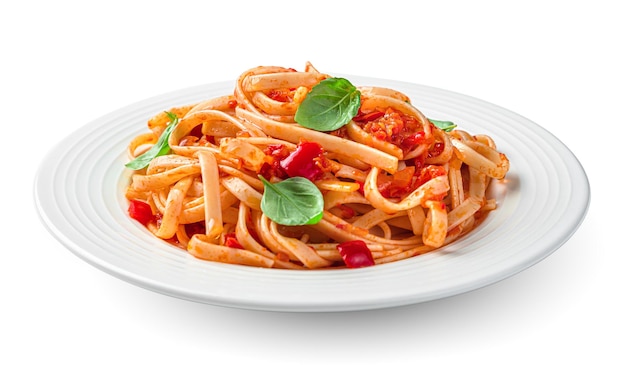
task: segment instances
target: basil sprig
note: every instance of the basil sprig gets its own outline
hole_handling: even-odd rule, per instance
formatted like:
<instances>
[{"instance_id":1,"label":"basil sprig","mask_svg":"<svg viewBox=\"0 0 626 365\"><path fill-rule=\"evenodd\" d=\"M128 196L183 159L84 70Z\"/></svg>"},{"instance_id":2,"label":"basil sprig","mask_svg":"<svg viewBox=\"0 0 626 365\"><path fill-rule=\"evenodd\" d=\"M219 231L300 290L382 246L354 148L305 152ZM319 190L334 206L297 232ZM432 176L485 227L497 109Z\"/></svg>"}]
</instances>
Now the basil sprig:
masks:
<instances>
[{"instance_id":1,"label":"basil sprig","mask_svg":"<svg viewBox=\"0 0 626 365\"><path fill-rule=\"evenodd\" d=\"M288 226L309 225L318 223L321 219L323 215L324 202L323 197L319 189L308 179L301 177L293 177L274 184L271 183L261 176L259 176L265 187L261 202L261 209L266 216L276 223Z\"/></svg>"},{"instance_id":2,"label":"basil sprig","mask_svg":"<svg viewBox=\"0 0 626 365\"><path fill-rule=\"evenodd\" d=\"M444 121L434 120L429 118L429 121L444 132L449 132L458 126L456 124L450 121Z\"/></svg>"},{"instance_id":3,"label":"basil sprig","mask_svg":"<svg viewBox=\"0 0 626 365\"><path fill-rule=\"evenodd\" d=\"M307 95L298 108L294 118L297 123L307 128L319 131L333 131L349 123L352 118L357 114L360 106L360 91L345 78L328 78L315 85Z\"/></svg>"},{"instance_id":4,"label":"basil sprig","mask_svg":"<svg viewBox=\"0 0 626 365\"><path fill-rule=\"evenodd\" d=\"M170 153L170 147L168 143L169 136L174 128L177 124L179 119L176 115L170 112L166 112L171 121L164 130L155 144L147 151L125 165L128 169L139 170L146 167L156 157Z\"/></svg>"}]
</instances>

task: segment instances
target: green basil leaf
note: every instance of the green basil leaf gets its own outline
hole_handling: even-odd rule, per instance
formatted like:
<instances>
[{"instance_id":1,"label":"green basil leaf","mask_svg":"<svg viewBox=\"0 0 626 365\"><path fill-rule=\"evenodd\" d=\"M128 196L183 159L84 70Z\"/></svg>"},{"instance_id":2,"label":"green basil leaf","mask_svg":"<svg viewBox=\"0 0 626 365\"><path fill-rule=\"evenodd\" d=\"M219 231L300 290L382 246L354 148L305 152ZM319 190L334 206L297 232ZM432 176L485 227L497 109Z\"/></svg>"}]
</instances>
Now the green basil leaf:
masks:
<instances>
[{"instance_id":1,"label":"green basil leaf","mask_svg":"<svg viewBox=\"0 0 626 365\"><path fill-rule=\"evenodd\" d=\"M352 118L357 114L360 106L360 91L345 78L328 78L315 85L307 95L298 108L294 118L297 123L307 128L319 131L333 131L349 123Z\"/></svg>"},{"instance_id":2,"label":"green basil leaf","mask_svg":"<svg viewBox=\"0 0 626 365\"><path fill-rule=\"evenodd\" d=\"M272 184L261 176L259 176L263 183L265 188L261 201L261 209L265 215L278 224L290 226L307 225L315 224L319 222L323 215L324 201L321 193L317 186L307 179L302 177L292 177L277 183Z\"/></svg>"},{"instance_id":3,"label":"green basil leaf","mask_svg":"<svg viewBox=\"0 0 626 365\"><path fill-rule=\"evenodd\" d=\"M450 121L444 121L434 120L429 118L429 121L437 127L445 132L449 132L458 126L456 124Z\"/></svg>"},{"instance_id":4,"label":"green basil leaf","mask_svg":"<svg viewBox=\"0 0 626 365\"><path fill-rule=\"evenodd\" d=\"M171 121L167 126L155 144L147 151L125 165L128 168L135 170L139 170L145 167L156 157L170 153L170 148L168 141L170 134L178 122L178 118L174 113L166 112Z\"/></svg>"}]
</instances>

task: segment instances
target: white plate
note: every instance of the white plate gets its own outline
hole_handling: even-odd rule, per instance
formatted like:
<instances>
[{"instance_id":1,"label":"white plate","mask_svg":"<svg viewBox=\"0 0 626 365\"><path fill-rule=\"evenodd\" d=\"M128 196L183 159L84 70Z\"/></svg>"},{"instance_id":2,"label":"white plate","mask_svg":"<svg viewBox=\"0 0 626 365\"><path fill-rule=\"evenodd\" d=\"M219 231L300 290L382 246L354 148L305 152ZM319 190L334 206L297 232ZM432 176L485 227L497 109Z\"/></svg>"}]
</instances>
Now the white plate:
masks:
<instances>
[{"instance_id":1,"label":"white plate","mask_svg":"<svg viewBox=\"0 0 626 365\"><path fill-rule=\"evenodd\" d=\"M394 88L410 96L413 103L430 118L455 121L461 129L490 135L510 160L511 168L504 183L495 183L491 193L497 198L499 206L481 226L457 242L437 251L395 263L353 270L301 271L255 268L203 261L155 238L136 222L128 218L123 193L130 174L124 168L127 144L133 136L147 131L146 121L155 114L168 108L231 93L235 82L214 83L190 88L147 99L111 113L87 124L60 142L42 161L35 182L35 199L42 221L54 237L79 257L108 273L144 288L183 299L223 306L261 310L307 312L342 311L382 308L423 302L467 292L499 281L532 266L553 252L569 239L584 219L589 203L589 184L583 168L567 147L543 128L519 115L487 102L449 91L408 83L346 75L357 86L373 85Z\"/></svg>"}]
</instances>

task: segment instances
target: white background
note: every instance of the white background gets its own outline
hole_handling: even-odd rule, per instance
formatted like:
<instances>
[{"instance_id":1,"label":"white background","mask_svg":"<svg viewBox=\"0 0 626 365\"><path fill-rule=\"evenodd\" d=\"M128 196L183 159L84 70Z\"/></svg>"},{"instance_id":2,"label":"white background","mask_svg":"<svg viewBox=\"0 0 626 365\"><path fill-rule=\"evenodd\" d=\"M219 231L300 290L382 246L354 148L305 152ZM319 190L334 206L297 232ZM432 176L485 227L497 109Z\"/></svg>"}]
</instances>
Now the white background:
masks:
<instances>
[{"instance_id":1,"label":"white background","mask_svg":"<svg viewBox=\"0 0 626 365\"><path fill-rule=\"evenodd\" d=\"M626 274L622 184L625 91L624 16L618 1L436 1L420 2L392 1L219 1L85 2L85 1L4 1L0 7L0 101L3 129L2 178L0 278L3 299L0 303L0 363L116 364L121 363L307 364L334 363L406 363L455 364L475 360L488 364L567 363L577 360L599 364L625 363L623 350L626 301L623 296ZM279 65L301 69L307 60L324 71L407 81L452 90L492 102L537 122L567 145L585 167L593 192L587 217L573 237L551 256L512 278L466 294L403 308L348 313L302 314L252 311L203 305L154 293L113 277L84 262L55 240L39 221L33 200L33 182L40 160L61 139L88 122L117 109L155 95L205 83L235 79L243 71L256 65Z\"/></svg>"}]
</instances>

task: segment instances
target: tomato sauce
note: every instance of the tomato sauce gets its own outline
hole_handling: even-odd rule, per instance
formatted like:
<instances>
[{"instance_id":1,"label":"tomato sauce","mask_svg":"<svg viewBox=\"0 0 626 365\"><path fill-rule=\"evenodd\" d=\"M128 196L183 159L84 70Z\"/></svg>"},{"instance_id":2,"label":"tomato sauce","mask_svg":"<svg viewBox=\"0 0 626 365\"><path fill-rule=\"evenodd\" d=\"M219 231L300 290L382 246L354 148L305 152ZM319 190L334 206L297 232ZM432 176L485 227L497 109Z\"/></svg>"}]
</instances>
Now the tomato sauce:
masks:
<instances>
[{"instance_id":1,"label":"tomato sauce","mask_svg":"<svg viewBox=\"0 0 626 365\"><path fill-rule=\"evenodd\" d=\"M432 138L427 139L420 122L415 118L409 115L404 114L392 108L388 108L385 110L378 110L366 112L361 111L352 119L356 124L366 132L371 134L377 139L391 143L402 149L405 154L419 145L424 144L430 144L433 142Z\"/></svg>"}]
</instances>

